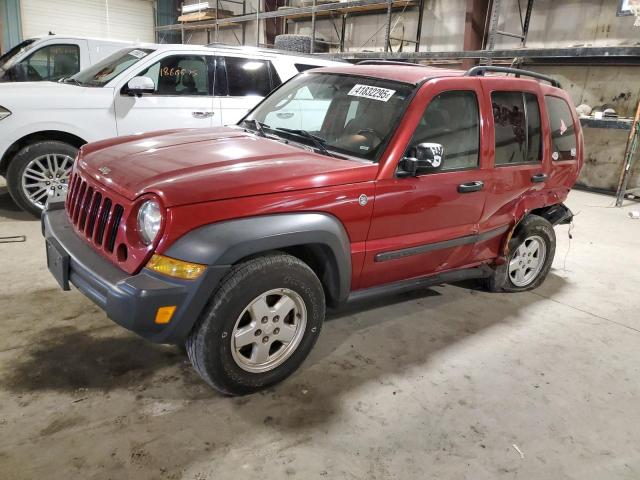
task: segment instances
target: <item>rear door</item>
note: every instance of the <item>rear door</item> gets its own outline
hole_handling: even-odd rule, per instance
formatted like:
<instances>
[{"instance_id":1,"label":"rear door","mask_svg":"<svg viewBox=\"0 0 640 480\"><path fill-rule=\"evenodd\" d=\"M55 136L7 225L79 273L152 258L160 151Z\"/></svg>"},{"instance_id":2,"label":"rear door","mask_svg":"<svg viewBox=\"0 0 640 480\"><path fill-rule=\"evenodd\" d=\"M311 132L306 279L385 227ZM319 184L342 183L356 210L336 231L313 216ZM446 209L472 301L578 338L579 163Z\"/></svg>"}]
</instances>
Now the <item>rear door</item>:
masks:
<instances>
[{"instance_id":1,"label":"rear door","mask_svg":"<svg viewBox=\"0 0 640 480\"><path fill-rule=\"evenodd\" d=\"M487 168L482 141L486 124L480 109L481 89L479 79L445 78L423 86L412 106L412 112L419 111L419 117L408 113L399 129L413 132L411 138L398 157L392 160L395 166L411 147L420 143L436 143L442 145L444 152L441 170L429 172L419 172L417 177L401 177L397 169L387 178L377 180L375 203L371 227L367 242L365 264L358 289L435 273L466 265L478 232L478 225L483 212L486 194L484 187L490 172ZM404 124L413 120L412 126Z\"/></svg>"},{"instance_id":2,"label":"rear door","mask_svg":"<svg viewBox=\"0 0 640 480\"><path fill-rule=\"evenodd\" d=\"M221 114L221 125L227 125L237 123L244 115L274 89L282 83L280 78L274 66L270 60L264 59L225 55L216 57L216 97L214 101L219 102Z\"/></svg>"},{"instance_id":3,"label":"rear door","mask_svg":"<svg viewBox=\"0 0 640 480\"><path fill-rule=\"evenodd\" d=\"M487 196L486 208L481 225L482 231L513 225L519 205L529 196L542 194L548 181L550 168L547 147L544 140L547 136L547 125L542 116L542 97L539 86L536 82L511 78L484 78L483 82L485 101L492 111L489 121L489 129L493 134L489 135L491 164L494 168L486 186ZM476 260L492 258L498 254L500 244L494 243L487 247L475 252Z\"/></svg>"},{"instance_id":4,"label":"rear door","mask_svg":"<svg viewBox=\"0 0 640 480\"><path fill-rule=\"evenodd\" d=\"M127 82L134 76L147 76L155 82L155 92L136 97L128 95L126 85L115 93L115 106L118 135L125 135L172 128L202 128L212 126L215 114L212 94L213 82L213 56L201 54L184 53L172 53L163 57L142 71L127 78Z\"/></svg>"}]
</instances>

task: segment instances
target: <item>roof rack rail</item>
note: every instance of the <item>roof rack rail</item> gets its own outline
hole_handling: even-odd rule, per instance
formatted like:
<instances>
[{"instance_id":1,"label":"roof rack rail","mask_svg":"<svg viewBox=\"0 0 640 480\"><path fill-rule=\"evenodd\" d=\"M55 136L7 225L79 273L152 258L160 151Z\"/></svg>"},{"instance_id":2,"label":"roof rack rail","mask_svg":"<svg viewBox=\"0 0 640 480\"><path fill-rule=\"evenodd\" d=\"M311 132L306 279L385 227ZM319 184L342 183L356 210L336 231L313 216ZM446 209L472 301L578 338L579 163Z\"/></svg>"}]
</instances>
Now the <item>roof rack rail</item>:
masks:
<instances>
[{"instance_id":1,"label":"roof rack rail","mask_svg":"<svg viewBox=\"0 0 640 480\"><path fill-rule=\"evenodd\" d=\"M510 74L514 74L516 77L525 76L534 78L549 82L553 87L562 88L560 83L552 77L535 72L515 68L494 66L475 66L465 72L464 76L484 76L485 72L493 72Z\"/></svg>"},{"instance_id":2,"label":"roof rack rail","mask_svg":"<svg viewBox=\"0 0 640 480\"><path fill-rule=\"evenodd\" d=\"M356 65L398 65L415 66L419 66L423 67L426 66L418 63L404 62L400 61L384 60L364 60L356 63Z\"/></svg>"}]
</instances>

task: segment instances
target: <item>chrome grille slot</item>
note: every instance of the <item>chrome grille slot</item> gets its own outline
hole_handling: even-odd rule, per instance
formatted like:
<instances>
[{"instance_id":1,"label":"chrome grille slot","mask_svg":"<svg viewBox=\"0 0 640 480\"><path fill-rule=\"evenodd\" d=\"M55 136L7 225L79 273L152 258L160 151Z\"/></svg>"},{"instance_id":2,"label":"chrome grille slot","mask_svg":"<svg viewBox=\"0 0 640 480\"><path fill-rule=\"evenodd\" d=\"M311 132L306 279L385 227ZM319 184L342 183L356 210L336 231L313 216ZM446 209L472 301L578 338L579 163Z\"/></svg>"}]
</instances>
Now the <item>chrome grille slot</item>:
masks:
<instances>
[{"instance_id":1,"label":"chrome grille slot","mask_svg":"<svg viewBox=\"0 0 640 480\"><path fill-rule=\"evenodd\" d=\"M86 182L82 181L79 188L78 194L74 202L73 211L72 223L77 225L82 207L83 200L87 186Z\"/></svg>"}]
</instances>

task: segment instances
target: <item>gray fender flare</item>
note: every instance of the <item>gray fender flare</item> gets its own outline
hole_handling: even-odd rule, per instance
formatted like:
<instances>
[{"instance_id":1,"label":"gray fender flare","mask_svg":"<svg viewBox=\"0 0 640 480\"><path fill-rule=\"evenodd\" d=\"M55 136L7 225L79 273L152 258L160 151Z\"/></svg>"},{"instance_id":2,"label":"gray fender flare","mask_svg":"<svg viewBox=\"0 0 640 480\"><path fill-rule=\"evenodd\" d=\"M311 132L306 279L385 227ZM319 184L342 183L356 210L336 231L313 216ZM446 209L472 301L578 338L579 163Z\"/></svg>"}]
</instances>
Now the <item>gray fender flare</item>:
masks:
<instances>
[{"instance_id":1,"label":"gray fender flare","mask_svg":"<svg viewBox=\"0 0 640 480\"><path fill-rule=\"evenodd\" d=\"M291 213L251 217L221 222L203 226L189 232L173 243L165 253L167 256L187 261L213 266L231 265L244 258L261 252L299 246L321 246L322 261L333 263L328 271L334 272L334 278L321 279L327 288L335 303L340 303L346 300L350 292L352 272L350 242L345 228L336 217L322 213Z\"/></svg>"}]
</instances>

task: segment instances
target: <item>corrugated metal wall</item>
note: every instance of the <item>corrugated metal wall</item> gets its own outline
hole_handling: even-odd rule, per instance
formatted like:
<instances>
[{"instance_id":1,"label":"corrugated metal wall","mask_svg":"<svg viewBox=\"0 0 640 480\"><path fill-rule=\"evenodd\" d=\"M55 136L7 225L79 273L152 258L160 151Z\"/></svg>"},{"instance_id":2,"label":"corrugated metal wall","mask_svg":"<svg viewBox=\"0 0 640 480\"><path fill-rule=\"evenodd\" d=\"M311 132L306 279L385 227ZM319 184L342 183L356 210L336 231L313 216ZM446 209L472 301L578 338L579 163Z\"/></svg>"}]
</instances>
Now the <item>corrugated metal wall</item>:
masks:
<instances>
[{"instance_id":1,"label":"corrugated metal wall","mask_svg":"<svg viewBox=\"0 0 640 480\"><path fill-rule=\"evenodd\" d=\"M60 34L150 42L154 42L154 21L153 0L84 0L80 1L68 0L21 0L22 33L24 38L39 35L46 34L50 31Z\"/></svg>"},{"instance_id":2,"label":"corrugated metal wall","mask_svg":"<svg viewBox=\"0 0 640 480\"><path fill-rule=\"evenodd\" d=\"M20 17L20 0L0 0L0 18L2 25L2 52L5 52L17 44L22 40Z\"/></svg>"}]
</instances>

